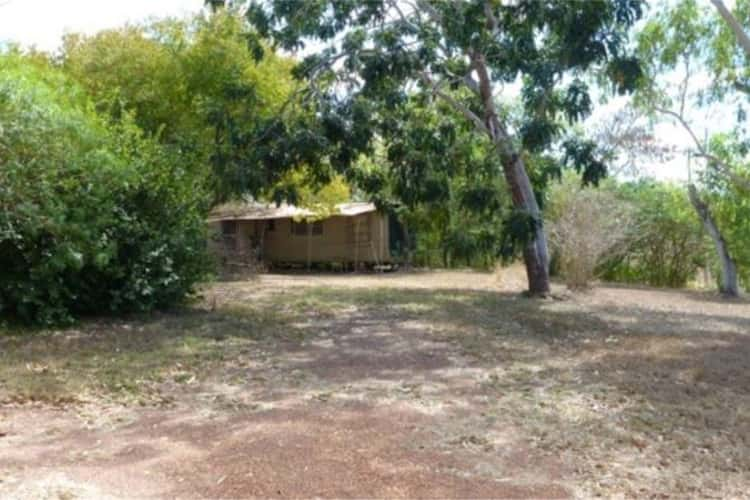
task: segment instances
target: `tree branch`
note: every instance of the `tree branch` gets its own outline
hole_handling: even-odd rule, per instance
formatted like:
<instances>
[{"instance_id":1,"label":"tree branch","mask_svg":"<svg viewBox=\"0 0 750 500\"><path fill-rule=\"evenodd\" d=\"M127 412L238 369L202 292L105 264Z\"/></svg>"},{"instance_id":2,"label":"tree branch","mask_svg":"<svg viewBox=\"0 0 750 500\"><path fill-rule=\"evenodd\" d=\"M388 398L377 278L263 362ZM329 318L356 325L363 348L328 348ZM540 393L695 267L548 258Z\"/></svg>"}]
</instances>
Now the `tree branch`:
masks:
<instances>
[{"instance_id":1,"label":"tree branch","mask_svg":"<svg viewBox=\"0 0 750 500\"><path fill-rule=\"evenodd\" d=\"M695 156L704 158L714 165L718 171L730 179L730 180L744 189L750 191L750 180L735 173L731 166L717 156L710 153L699 139L690 126L681 114L669 109L658 107L654 109L658 112L675 118L688 133L692 139L698 151Z\"/></svg>"},{"instance_id":2,"label":"tree branch","mask_svg":"<svg viewBox=\"0 0 750 500\"><path fill-rule=\"evenodd\" d=\"M407 18L407 17L398 4L398 0L390 0L388 3L397 13L402 22L408 25L413 29L418 32L419 31L419 27ZM413 11L416 12L416 9Z\"/></svg>"},{"instance_id":3,"label":"tree branch","mask_svg":"<svg viewBox=\"0 0 750 500\"><path fill-rule=\"evenodd\" d=\"M472 77L470 73L466 75L465 75L462 80L467 86L471 91L477 95L479 95L479 83Z\"/></svg>"},{"instance_id":4,"label":"tree branch","mask_svg":"<svg viewBox=\"0 0 750 500\"><path fill-rule=\"evenodd\" d=\"M741 25L725 5L722 0L711 0L711 2L715 7L721 16L729 26L733 32L738 42L748 57L750 57L750 37L745 32Z\"/></svg>"},{"instance_id":5,"label":"tree branch","mask_svg":"<svg viewBox=\"0 0 750 500\"><path fill-rule=\"evenodd\" d=\"M426 12L433 22L440 24L442 23L442 17L440 13L427 1L423 0L417 0L417 4L422 10Z\"/></svg>"},{"instance_id":6,"label":"tree branch","mask_svg":"<svg viewBox=\"0 0 750 500\"><path fill-rule=\"evenodd\" d=\"M744 82L736 81L734 81L732 85L736 90L745 94L749 94L750 96L750 85Z\"/></svg>"},{"instance_id":7,"label":"tree branch","mask_svg":"<svg viewBox=\"0 0 750 500\"><path fill-rule=\"evenodd\" d=\"M499 24L497 19L493 12L489 1L485 0L484 3L484 13L487 18L488 26L493 37L497 35L499 31Z\"/></svg>"},{"instance_id":8,"label":"tree branch","mask_svg":"<svg viewBox=\"0 0 750 500\"><path fill-rule=\"evenodd\" d=\"M472 122L479 131L490 135L489 130L481 118L467 107L452 96L442 91L439 85L434 83L430 77L425 71L420 74L422 80L431 90L432 94L441 98L455 109L463 114L466 118Z\"/></svg>"},{"instance_id":9,"label":"tree branch","mask_svg":"<svg viewBox=\"0 0 750 500\"><path fill-rule=\"evenodd\" d=\"M685 69L685 76L680 86L680 110L679 112L680 116L684 116L685 107L686 103L688 90L690 74L690 61L689 57L685 57L684 61Z\"/></svg>"},{"instance_id":10,"label":"tree branch","mask_svg":"<svg viewBox=\"0 0 750 500\"><path fill-rule=\"evenodd\" d=\"M503 154L510 155L511 153L508 147L508 142L509 136L498 117L493 95L492 82L483 55L477 52L474 52L469 55L472 62L472 67L477 73L479 87L478 88L480 97L485 110L485 124L491 139L495 144L500 146L504 149Z\"/></svg>"}]
</instances>

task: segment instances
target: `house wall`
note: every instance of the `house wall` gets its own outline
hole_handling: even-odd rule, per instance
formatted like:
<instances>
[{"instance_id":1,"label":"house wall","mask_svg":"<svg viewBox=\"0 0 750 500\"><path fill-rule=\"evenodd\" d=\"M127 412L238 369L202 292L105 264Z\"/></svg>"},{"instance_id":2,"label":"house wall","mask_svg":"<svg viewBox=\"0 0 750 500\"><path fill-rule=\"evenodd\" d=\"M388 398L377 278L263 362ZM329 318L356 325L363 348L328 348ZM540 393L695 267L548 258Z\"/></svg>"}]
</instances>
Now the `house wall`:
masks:
<instances>
[{"instance_id":1,"label":"house wall","mask_svg":"<svg viewBox=\"0 0 750 500\"><path fill-rule=\"evenodd\" d=\"M253 243L252 238L255 234L255 230L253 221L236 221L236 232L232 235L225 235L223 229L222 222L213 222L209 223L209 247L213 252L226 254L231 253L238 255L242 255L250 253L253 248Z\"/></svg>"},{"instance_id":2,"label":"house wall","mask_svg":"<svg viewBox=\"0 0 750 500\"><path fill-rule=\"evenodd\" d=\"M262 244L261 258L266 262L314 263L318 262L365 263L374 264L392 261L389 251L389 229L386 215L376 212L372 212L351 217L335 216L322 220L322 234L297 235L292 232L292 218L274 219L272 230L267 220L247 221L237 221L236 252L248 256L252 255L252 247ZM221 235L221 223L212 223L213 230Z\"/></svg>"}]
</instances>

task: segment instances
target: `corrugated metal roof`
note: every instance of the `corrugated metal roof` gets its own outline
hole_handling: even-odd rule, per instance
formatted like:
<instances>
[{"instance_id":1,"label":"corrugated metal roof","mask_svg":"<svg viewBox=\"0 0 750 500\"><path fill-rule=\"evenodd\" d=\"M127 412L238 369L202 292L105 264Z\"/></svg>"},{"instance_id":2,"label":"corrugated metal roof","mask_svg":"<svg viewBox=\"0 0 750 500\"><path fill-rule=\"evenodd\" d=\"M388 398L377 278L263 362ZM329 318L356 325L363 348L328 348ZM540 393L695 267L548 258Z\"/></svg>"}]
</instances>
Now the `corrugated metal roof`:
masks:
<instances>
[{"instance_id":1,"label":"corrugated metal roof","mask_svg":"<svg viewBox=\"0 0 750 500\"><path fill-rule=\"evenodd\" d=\"M352 202L350 203L345 203L339 204L335 207L339 210L339 215L346 216L354 216L362 214L377 211L376 207L374 203L362 202Z\"/></svg>"},{"instance_id":2,"label":"corrugated metal roof","mask_svg":"<svg viewBox=\"0 0 750 500\"><path fill-rule=\"evenodd\" d=\"M255 202L233 202L216 207L209 216L208 222L216 222L226 220L263 220L285 218L303 218L315 216L315 212L311 210L284 203L280 205ZM332 215L347 216L353 216L376 211L375 204L366 202L351 202L336 205L337 213Z\"/></svg>"}]
</instances>

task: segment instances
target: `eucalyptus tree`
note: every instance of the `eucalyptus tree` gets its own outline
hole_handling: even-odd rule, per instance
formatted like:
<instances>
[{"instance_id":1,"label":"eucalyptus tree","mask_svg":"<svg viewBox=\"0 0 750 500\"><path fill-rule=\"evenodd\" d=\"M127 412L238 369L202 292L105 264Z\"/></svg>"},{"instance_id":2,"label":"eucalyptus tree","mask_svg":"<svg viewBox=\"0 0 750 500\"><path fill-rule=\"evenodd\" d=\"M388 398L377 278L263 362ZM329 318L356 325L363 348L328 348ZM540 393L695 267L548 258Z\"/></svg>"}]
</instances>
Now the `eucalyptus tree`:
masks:
<instances>
[{"instance_id":1,"label":"eucalyptus tree","mask_svg":"<svg viewBox=\"0 0 750 500\"><path fill-rule=\"evenodd\" d=\"M689 153L694 157L705 160L707 176L716 175L744 190L750 189L750 177L726 155L717 155L707 138L700 138L690 111L705 110L711 106L737 106L736 135L748 137L743 131L744 113L741 106L745 100L743 83L746 71L736 61L742 61L746 56L742 50L738 52L733 33L708 4L702 4L694 0L682 0L677 3L657 10L638 35L638 50L644 62L645 76L636 98L637 104L654 116L672 120L687 133L692 143ZM710 202L691 179L688 186L688 196L696 212L714 243L722 274L720 289L725 295L734 296L739 294L737 265L732 254L732 246L726 237L726 228L715 214Z\"/></svg>"},{"instance_id":2,"label":"eucalyptus tree","mask_svg":"<svg viewBox=\"0 0 750 500\"><path fill-rule=\"evenodd\" d=\"M638 50L642 59L648 63L644 67L648 76L641 81L645 83L640 89L637 102L647 109L672 119L687 133L693 144L693 154L707 161L710 168L745 190L750 190L750 180L728 160L712 153L707 142L691 120L690 109L705 110L712 106L723 106L723 112L733 108L737 135L748 135L744 129L746 113L744 108L750 95L750 53L745 50L741 36L734 26L738 21L720 0L711 0L718 7L716 12L708 4L692 0L681 0L673 4L662 4L648 21L638 35ZM738 0L735 12L742 20L750 20L750 1ZM725 126L731 123L731 115L721 122Z\"/></svg>"},{"instance_id":3,"label":"eucalyptus tree","mask_svg":"<svg viewBox=\"0 0 750 500\"><path fill-rule=\"evenodd\" d=\"M739 277L747 290L750 283L750 197L745 189L731 180L710 170L703 180L706 187L706 195L713 208L715 216L723 228L732 250L732 254L737 264ZM712 153L730 163L738 170L750 175L750 152L747 141L734 134L720 134L712 137L710 146Z\"/></svg>"},{"instance_id":4,"label":"eucalyptus tree","mask_svg":"<svg viewBox=\"0 0 750 500\"><path fill-rule=\"evenodd\" d=\"M475 0L460 2L429 0L250 0L247 17L258 33L289 52L304 49L308 53L295 72L309 83L309 96L322 103L319 114L324 117L335 164L342 168L358 156L350 150L372 148L373 124L382 114L403 105L411 96L421 96L426 106L441 102L472 126L475 135L490 143L498 167L502 169L517 217L525 219L526 234L521 243L531 294L546 294L549 290L548 248L539 205L527 168L527 158L548 148L561 132L564 120L572 123L590 114L592 103L584 74L595 70L612 82L617 92L632 90L640 74L639 62L627 52L628 30L642 15L642 0L538 1ZM516 95L519 83L523 105L522 122L514 125L500 99ZM602 174L600 162L577 164L591 180Z\"/></svg>"}]
</instances>

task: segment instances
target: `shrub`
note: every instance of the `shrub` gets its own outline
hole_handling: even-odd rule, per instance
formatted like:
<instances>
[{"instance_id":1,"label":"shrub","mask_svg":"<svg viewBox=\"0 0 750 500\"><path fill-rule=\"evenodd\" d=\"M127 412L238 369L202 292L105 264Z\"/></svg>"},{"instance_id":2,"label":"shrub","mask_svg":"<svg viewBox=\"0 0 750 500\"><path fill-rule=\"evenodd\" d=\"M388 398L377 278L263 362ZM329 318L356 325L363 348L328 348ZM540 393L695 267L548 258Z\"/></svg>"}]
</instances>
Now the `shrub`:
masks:
<instances>
[{"instance_id":1,"label":"shrub","mask_svg":"<svg viewBox=\"0 0 750 500\"><path fill-rule=\"evenodd\" d=\"M201 180L186 174L177 161L154 141L146 137L126 118L114 127L98 117L79 90L54 69L33 63L16 54L0 55L0 314L33 323L69 322L81 314L143 311L170 305L182 300L206 273L204 213L207 207Z\"/></svg>"},{"instance_id":2,"label":"shrub","mask_svg":"<svg viewBox=\"0 0 750 500\"><path fill-rule=\"evenodd\" d=\"M683 187L650 181L622 184L616 188L620 196L628 200L634 208L634 222L625 250L602 265L602 278L613 281L643 283L653 286L678 288L685 286L690 279L696 275L699 268L706 265L706 256L712 255L707 238Z\"/></svg>"},{"instance_id":3,"label":"shrub","mask_svg":"<svg viewBox=\"0 0 750 500\"><path fill-rule=\"evenodd\" d=\"M561 183L553 186L550 191L550 207L551 219L548 224L551 244L558 260L557 263L568 287L572 289L586 288L596 275L596 270L601 263L621 251L628 236L632 220L629 206L617 198L612 192L591 187L580 187L580 181L572 177L566 177Z\"/></svg>"}]
</instances>

